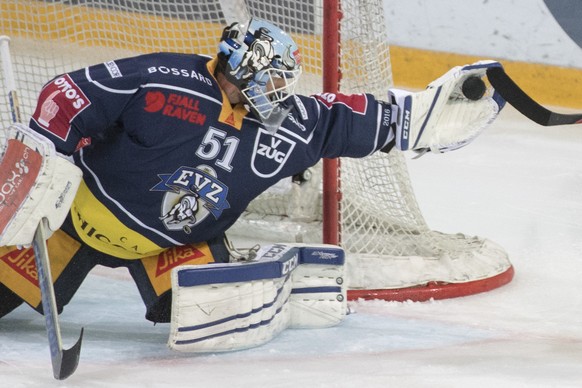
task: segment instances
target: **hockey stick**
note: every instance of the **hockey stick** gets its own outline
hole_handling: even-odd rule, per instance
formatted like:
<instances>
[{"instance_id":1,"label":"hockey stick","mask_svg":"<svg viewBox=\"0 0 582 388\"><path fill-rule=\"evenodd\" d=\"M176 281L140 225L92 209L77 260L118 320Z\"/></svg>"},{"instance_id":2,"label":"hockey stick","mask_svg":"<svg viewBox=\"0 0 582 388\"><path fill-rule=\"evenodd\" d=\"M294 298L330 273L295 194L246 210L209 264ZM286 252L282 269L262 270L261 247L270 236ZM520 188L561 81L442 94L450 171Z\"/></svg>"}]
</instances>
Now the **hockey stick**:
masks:
<instances>
[{"instance_id":1,"label":"hockey stick","mask_svg":"<svg viewBox=\"0 0 582 388\"><path fill-rule=\"evenodd\" d=\"M526 94L506 73L502 67L489 67L487 70L487 77L492 86L499 94L504 99L526 117L535 122L543 126L549 126L573 124L582 124L582 114L564 114L551 111L539 104Z\"/></svg>"},{"instance_id":2,"label":"hockey stick","mask_svg":"<svg viewBox=\"0 0 582 388\"><path fill-rule=\"evenodd\" d=\"M44 317L49 343L54 379L63 380L73 374L78 365L84 329L82 327L79 339L74 346L69 349L63 349L56 300L50 269L50 261L46 243L45 226L41 220L36 230L32 244L34 252ZM13 122L21 122L20 111L17 96L9 48L9 37L0 35L0 56L2 61L5 84L7 89L11 112Z\"/></svg>"},{"instance_id":3,"label":"hockey stick","mask_svg":"<svg viewBox=\"0 0 582 388\"><path fill-rule=\"evenodd\" d=\"M50 270L50 264L43 221L37 227L32 245L34 250L39 284L41 292L41 296L46 328L48 336L54 378L60 380L65 379L74 373L79 363L81 347L84 329L82 327L79 338L75 344L69 349L63 349L55 295Z\"/></svg>"}]
</instances>

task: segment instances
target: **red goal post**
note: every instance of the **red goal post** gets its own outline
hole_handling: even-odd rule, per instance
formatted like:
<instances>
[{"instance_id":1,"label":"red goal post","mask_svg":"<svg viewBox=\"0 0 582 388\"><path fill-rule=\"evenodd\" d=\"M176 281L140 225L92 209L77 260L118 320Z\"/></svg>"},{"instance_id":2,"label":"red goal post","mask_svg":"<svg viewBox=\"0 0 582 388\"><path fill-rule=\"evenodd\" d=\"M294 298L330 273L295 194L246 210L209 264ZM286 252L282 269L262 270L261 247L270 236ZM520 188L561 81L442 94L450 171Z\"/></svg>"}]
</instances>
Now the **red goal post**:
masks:
<instances>
[{"instance_id":1,"label":"red goal post","mask_svg":"<svg viewBox=\"0 0 582 388\"><path fill-rule=\"evenodd\" d=\"M419 301L463 296L491 290L510 282L513 276L513 269L505 251L498 245L487 239L458 233L450 235L431 230L427 225L416 202L408 174L404 156L395 150L388 155L373 155L364 159L324 160L323 166L310 171L311 180L267 192L253 203L239 224L241 233L248 231L255 236L259 229L271 239L278 241L292 239L307 242L322 242L341 245L347 251L349 298ZM332 93L369 92L381 99L385 97L392 80L387 30L382 0L326 0L310 4L320 4L321 26L313 30L321 31L322 91ZM258 16L272 17L275 8L270 8L269 13ZM305 56L307 60L312 52L308 50ZM310 73L307 67L308 77L319 73Z\"/></svg>"},{"instance_id":2,"label":"red goal post","mask_svg":"<svg viewBox=\"0 0 582 388\"><path fill-rule=\"evenodd\" d=\"M323 10L323 48L322 52L323 56L323 92L332 93L337 93L339 90L339 82L341 74L340 57L340 24L341 12L339 0L328 0ZM323 243L338 245L341 243L340 233L339 206L341 200L339 166L339 159L323 159L322 195L323 207L322 223Z\"/></svg>"}]
</instances>

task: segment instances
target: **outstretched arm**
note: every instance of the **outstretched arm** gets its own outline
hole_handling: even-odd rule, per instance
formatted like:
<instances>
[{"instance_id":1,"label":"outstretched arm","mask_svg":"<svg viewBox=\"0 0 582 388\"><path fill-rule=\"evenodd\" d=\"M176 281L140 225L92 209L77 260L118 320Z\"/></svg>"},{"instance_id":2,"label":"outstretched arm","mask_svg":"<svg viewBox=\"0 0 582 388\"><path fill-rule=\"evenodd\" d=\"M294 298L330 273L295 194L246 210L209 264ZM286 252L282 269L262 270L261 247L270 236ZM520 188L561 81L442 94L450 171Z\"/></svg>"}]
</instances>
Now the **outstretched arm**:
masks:
<instances>
[{"instance_id":1,"label":"outstretched arm","mask_svg":"<svg viewBox=\"0 0 582 388\"><path fill-rule=\"evenodd\" d=\"M485 61L454 68L428 85L427 89L416 93L394 88L389 90L387 101L382 101L369 94L357 94L327 93L315 95L308 99L300 96L294 100L296 106L291 123L286 122L287 128L293 128L295 124L301 128L296 134L305 138L314 152L315 157L364 157L380 150L388 153L394 146L402 151L411 150L422 153L427 151L446 152L465 146L477 137L497 116L505 102L491 86L487 87L482 80L489 67L502 66L498 62Z\"/></svg>"}]
</instances>

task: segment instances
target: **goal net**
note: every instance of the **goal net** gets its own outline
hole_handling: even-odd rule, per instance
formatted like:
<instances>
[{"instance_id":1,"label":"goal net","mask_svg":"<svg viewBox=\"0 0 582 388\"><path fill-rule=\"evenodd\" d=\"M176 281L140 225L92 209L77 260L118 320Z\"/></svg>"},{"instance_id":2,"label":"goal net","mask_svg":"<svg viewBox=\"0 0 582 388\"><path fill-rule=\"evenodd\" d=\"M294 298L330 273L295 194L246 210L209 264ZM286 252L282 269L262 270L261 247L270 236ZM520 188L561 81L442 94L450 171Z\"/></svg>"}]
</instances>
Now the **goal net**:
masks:
<instances>
[{"instance_id":1,"label":"goal net","mask_svg":"<svg viewBox=\"0 0 582 388\"><path fill-rule=\"evenodd\" d=\"M48 1L0 0L0 34L10 36L13 64L23 117L29 117L34 110L36 99L43 84L58 74L96 63L147 52L168 51L215 55L223 27L230 22L253 16L269 20L291 34L300 47L304 69L299 88L301 94L322 92L369 92L383 99L392 83L388 40L382 0L276 0L267 2L248 0L116 0ZM347 159L327 161L293 178L283 180L254 201L229 233L276 242L332 243L341 245L347 251L349 298L381 298L389 300L421 300L466 295L495 288L511 281L513 270L506 253L501 247L487 239L459 234L450 235L431 230L427 225L417 205L408 174L405 160L399 151L394 150L388 154L381 153L362 159ZM7 98L0 101L1 121L6 126L10 121L10 111Z\"/></svg>"}]
</instances>

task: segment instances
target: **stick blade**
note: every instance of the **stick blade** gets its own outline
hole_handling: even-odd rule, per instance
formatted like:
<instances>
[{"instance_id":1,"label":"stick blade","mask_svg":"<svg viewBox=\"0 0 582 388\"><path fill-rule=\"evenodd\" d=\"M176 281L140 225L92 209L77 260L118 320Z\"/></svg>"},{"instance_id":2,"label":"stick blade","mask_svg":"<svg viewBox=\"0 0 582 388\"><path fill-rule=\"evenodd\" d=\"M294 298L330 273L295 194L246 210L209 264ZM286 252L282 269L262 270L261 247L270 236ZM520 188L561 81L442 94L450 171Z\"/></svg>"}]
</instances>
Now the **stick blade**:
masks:
<instances>
[{"instance_id":1,"label":"stick blade","mask_svg":"<svg viewBox=\"0 0 582 388\"><path fill-rule=\"evenodd\" d=\"M550 116L548 125L555 125L576 124L582 124L582 114L561 114L552 112Z\"/></svg>"},{"instance_id":2,"label":"stick blade","mask_svg":"<svg viewBox=\"0 0 582 388\"><path fill-rule=\"evenodd\" d=\"M502 67L491 67L487 69L487 78L497 93L523 115L533 121L543 126L550 126L572 124L582 123L582 114L563 114L550 111L535 101L520 88L506 73Z\"/></svg>"},{"instance_id":3,"label":"stick blade","mask_svg":"<svg viewBox=\"0 0 582 388\"><path fill-rule=\"evenodd\" d=\"M53 362L53 370L54 378L58 380L63 380L67 378L73 374L76 370L79 363L81 347L83 338L84 328L82 328L81 331L80 336L76 343L69 349L63 349L60 358L59 362Z\"/></svg>"}]
</instances>

